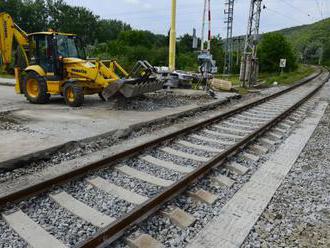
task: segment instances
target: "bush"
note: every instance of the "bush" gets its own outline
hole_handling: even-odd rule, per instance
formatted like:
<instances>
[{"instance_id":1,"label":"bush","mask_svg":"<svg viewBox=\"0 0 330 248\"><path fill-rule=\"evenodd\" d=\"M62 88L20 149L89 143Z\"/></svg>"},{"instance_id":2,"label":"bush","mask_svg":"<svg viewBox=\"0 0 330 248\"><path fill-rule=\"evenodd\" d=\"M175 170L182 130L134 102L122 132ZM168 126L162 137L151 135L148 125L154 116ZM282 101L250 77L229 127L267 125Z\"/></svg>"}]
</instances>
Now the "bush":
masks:
<instances>
[{"instance_id":1,"label":"bush","mask_svg":"<svg viewBox=\"0 0 330 248\"><path fill-rule=\"evenodd\" d=\"M290 44L283 35L276 33L270 33L264 35L258 47L258 55L261 72L276 72L280 70L279 65L281 59L287 59L287 65L284 71L292 71L297 69L297 64L295 55L293 50Z\"/></svg>"}]
</instances>

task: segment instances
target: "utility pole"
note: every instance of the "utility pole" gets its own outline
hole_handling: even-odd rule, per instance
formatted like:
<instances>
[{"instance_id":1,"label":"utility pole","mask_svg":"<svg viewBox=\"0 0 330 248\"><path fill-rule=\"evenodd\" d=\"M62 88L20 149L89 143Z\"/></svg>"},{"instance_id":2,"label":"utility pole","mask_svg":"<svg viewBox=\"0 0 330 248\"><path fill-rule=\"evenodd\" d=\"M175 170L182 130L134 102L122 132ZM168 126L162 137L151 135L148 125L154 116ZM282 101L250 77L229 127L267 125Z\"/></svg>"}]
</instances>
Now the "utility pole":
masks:
<instances>
[{"instance_id":1,"label":"utility pole","mask_svg":"<svg viewBox=\"0 0 330 248\"><path fill-rule=\"evenodd\" d=\"M234 6L234 0L225 0L225 5L226 7L224 12L226 17L225 24L227 24L227 35L225 45L225 47L224 74L231 74L232 70L233 56L233 40L232 36L233 30L233 26Z\"/></svg>"},{"instance_id":2,"label":"utility pole","mask_svg":"<svg viewBox=\"0 0 330 248\"><path fill-rule=\"evenodd\" d=\"M173 72L174 70L175 72L176 48L176 0L172 0L171 19L170 39L169 50L169 71Z\"/></svg>"},{"instance_id":3,"label":"utility pole","mask_svg":"<svg viewBox=\"0 0 330 248\"><path fill-rule=\"evenodd\" d=\"M204 0L203 18L202 25L201 43L201 51L204 51L205 49L205 35L204 37L205 31L206 19L206 15L208 15L208 35L207 48L206 50L210 51L211 47L211 5L210 0Z\"/></svg>"},{"instance_id":4,"label":"utility pole","mask_svg":"<svg viewBox=\"0 0 330 248\"><path fill-rule=\"evenodd\" d=\"M250 87L257 81L259 66L258 67L257 50L257 46L259 39L259 35L260 19L262 4L262 0L251 0L250 7L247 32L245 40L244 53L242 58L240 74L240 79L242 87Z\"/></svg>"}]
</instances>

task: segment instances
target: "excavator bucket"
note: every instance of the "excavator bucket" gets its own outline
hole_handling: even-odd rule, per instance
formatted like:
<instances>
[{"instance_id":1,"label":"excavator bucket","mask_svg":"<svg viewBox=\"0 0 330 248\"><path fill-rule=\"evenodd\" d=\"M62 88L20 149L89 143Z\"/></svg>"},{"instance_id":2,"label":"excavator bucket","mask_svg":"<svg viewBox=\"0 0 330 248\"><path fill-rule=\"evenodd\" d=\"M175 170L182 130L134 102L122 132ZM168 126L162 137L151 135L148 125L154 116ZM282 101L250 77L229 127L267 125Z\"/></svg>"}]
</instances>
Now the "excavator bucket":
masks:
<instances>
[{"instance_id":1,"label":"excavator bucket","mask_svg":"<svg viewBox=\"0 0 330 248\"><path fill-rule=\"evenodd\" d=\"M157 72L154 67L150 65L147 61L138 61L134 67L133 67L132 71L127 79L122 79L115 82L109 85L102 93L103 96L106 100L113 96L117 93L121 93L124 97L129 98L140 95L157 91L163 89L164 81L160 75Z\"/></svg>"}]
</instances>

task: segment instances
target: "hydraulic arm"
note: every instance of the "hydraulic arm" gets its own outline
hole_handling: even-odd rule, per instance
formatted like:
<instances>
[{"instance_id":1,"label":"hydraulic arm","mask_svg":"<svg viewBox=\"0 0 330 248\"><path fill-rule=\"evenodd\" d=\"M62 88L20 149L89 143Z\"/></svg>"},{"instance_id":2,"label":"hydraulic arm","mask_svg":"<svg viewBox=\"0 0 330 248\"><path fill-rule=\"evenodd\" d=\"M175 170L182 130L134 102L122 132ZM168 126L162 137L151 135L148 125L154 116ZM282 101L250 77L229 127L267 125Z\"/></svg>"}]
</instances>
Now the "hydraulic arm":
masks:
<instances>
[{"instance_id":1,"label":"hydraulic arm","mask_svg":"<svg viewBox=\"0 0 330 248\"><path fill-rule=\"evenodd\" d=\"M6 67L12 62L12 57L13 45L14 39L15 39L22 52L23 53L26 64L28 64L28 59L24 47L28 45L28 37L26 33L14 23L10 15L6 13L0 13L0 53L3 65Z\"/></svg>"}]
</instances>

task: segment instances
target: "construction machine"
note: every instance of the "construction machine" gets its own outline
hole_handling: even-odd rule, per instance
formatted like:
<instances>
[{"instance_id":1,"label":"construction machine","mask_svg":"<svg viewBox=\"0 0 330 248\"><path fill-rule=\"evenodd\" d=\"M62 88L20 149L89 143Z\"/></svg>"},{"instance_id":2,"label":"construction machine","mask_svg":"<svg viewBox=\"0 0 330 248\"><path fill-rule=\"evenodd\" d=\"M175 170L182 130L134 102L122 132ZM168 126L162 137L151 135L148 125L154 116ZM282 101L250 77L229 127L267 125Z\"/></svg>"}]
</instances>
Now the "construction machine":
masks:
<instances>
[{"instance_id":1,"label":"construction machine","mask_svg":"<svg viewBox=\"0 0 330 248\"><path fill-rule=\"evenodd\" d=\"M103 61L96 59L87 59L82 41L77 35L57 32L50 30L46 32L40 32L28 34L22 30L19 26L14 23L12 17L6 13L0 13L0 52L2 63L5 67L9 67L13 62L13 45L15 39L18 46L16 50L15 58L15 66L16 92L19 94L24 94L28 101L32 103L43 104L48 102L51 95L62 95L69 106L78 107L83 104L85 95L98 94L102 100L107 100L117 94L121 94L127 97L131 97L145 93L159 90L163 88L163 81L153 66L146 61L138 61L130 74L115 60Z\"/></svg>"}]
</instances>

